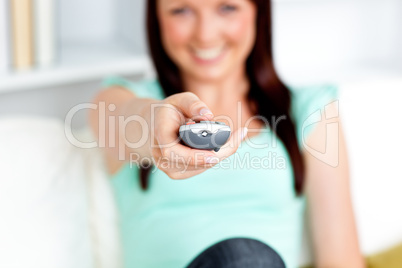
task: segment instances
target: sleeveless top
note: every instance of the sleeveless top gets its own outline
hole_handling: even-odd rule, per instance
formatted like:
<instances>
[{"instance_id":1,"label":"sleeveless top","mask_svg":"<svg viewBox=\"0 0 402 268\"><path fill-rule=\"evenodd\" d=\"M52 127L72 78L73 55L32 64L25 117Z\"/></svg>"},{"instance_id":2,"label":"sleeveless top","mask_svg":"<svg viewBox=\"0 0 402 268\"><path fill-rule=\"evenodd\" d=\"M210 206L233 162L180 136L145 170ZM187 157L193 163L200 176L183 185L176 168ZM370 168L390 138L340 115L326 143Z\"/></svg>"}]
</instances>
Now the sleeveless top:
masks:
<instances>
[{"instance_id":1,"label":"sleeveless top","mask_svg":"<svg viewBox=\"0 0 402 268\"><path fill-rule=\"evenodd\" d=\"M259 134L243 141L236 153L227 158L212 168L200 174L184 180L173 180L156 167L152 168L149 177L149 187L145 192L140 188L139 167L133 164L126 163L111 179L119 212L121 237L123 245L124 267L165 268L185 267L194 258L206 248L224 239L238 237L254 238L267 244L277 251L289 268L298 266L303 226L303 218L305 206L305 196L298 197L294 191L293 170L289 156L283 143L270 130L266 125ZM316 124L325 113L325 106L338 98L338 89L330 85L290 88L292 96L291 115L294 119L299 147L303 149L303 143L314 128ZM117 85L133 91L138 97L160 99L165 97L157 80L132 82L119 77L110 77L104 80L104 87Z\"/></svg>"}]
</instances>

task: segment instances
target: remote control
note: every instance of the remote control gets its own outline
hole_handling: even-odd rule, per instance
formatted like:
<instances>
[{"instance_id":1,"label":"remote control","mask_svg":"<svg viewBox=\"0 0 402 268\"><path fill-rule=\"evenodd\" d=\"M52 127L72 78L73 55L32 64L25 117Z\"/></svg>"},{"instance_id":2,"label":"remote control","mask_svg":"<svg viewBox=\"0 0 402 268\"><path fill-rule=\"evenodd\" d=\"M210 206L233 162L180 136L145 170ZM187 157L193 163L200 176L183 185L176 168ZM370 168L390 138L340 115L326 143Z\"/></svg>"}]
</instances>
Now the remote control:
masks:
<instances>
[{"instance_id":1,"label":"remote control","mask_svg":"<svg viewBox=\"0 0 402 268\"><path fill-rule=\"evenodd\" d=\"M200 123L193 122L189 122L185 125L182 125L179 130L180 137L183 142L187 145L192 148L198 149L213 150L216 152L218 152L222 146L226 143L230 135L231 131L229 126L224 123L215 121L200 121Z\"/></svg>"}]
</instances>

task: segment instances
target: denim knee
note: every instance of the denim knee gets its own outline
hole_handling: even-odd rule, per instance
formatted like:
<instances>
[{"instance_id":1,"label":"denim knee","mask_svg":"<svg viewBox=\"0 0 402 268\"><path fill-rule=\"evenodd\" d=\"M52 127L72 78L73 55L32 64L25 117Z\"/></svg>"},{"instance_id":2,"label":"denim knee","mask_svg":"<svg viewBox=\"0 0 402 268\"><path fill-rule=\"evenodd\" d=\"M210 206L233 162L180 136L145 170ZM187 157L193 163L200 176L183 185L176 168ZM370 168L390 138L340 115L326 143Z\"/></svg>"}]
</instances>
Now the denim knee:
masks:
<instances>
[{"instance_id":1,"label":"denim knee","mask_svg":"<svg viewBox=\"0 0 402 268\"><path fill-rule=\"evenodd\" d=\"M276 251L269 246L262 242L254 239L246 238L231 238L219 242L211 246L205 250L192 261L187 268L235 268L246 267L261 268L265 267L274 268L284 268L285 265L282 259Z\"/></svg>"}]
</instances>

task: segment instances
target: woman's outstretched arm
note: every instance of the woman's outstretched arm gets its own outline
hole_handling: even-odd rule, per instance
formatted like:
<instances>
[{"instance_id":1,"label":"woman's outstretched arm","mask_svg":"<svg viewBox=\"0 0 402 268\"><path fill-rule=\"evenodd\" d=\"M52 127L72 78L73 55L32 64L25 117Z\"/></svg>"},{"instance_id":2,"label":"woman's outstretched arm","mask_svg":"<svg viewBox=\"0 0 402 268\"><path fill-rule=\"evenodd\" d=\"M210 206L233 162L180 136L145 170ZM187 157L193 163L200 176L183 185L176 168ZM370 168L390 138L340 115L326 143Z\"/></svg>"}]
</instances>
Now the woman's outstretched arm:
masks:
<instances>
[{"instance_id":1,"label":"woman's outstretched arm","mask_svg":"<svg viewBox=\"0 0 402 268\"><path fill-rule=\"evenodd\" d=\"M97 105L97 109L91 109L89 115L89 123L92 130L98 141L104 141L104 152L107 165L110 174L117 172L124 162L130 159L130 153L136 153L142 157L150 157L149 146L149 138L143 146L135 148L129 148L125 143L123 136L133 142L141 139L143 131L140 124L134 120L125 124L124 129L119 125L119 120L126 120L129 115L137 115L142 117L149 125L150 121L149 114L145 112L149 109L143 109L153 103L158 100L137 98L134 93L126 89L117 86L105 89L99 92L94 98L93 103ZM111 117L115 121L114 127L111 124ZM99 142L100 146L103 142Z\"/></svg>"},{"instance_id":2,"label":"woman's outstretched arm","mask_svg":"<svg viewBox=\"0 0 402 268\"><path fill-rule=\"evenodd\" d=\"M178 142L178 132L181 125L185 123L186 119L208 120L213 118L213 114L209 110L206 104L199 99L194 93L185 92L172 95L162 100L139 98L126 89L117 87L104 90L98 94L94 101L98 108L91 110L90 117L91 128L99 141L104 141L105 155L109 173L113 174L118 171L125 161L134 161L141 164L144 159L148 162L152 162L172 179L184 179L192 177L203 172L217 164L220 160L224 159L235 153L246 133L242 134L242 127L232 133L226 145L218 152L213 152L208 150L194 149L183 145Z\"/></svg>"},{"instance_id":3,"label":"woman's outstretched arm","mask_svg":"<svg viewBox=\"0 0 402 268\"><path fill-rule=\"evenodd\" d=\"M364 259L360 250L357 231L351 199L347 150L346 144L340 119L337 117L332 119L318 123L306 142L310 150L304 150L304 158L306 162L306 179L305 192L307 197L308 215L312 237L314 261L316 267L349 267L364 268ZM337 107L332 104L328 108L337 113ZM318 153L310 152L313 147ZM334 123L331 127L327 127L329 123Z\"/></svg>"}]
</instances>

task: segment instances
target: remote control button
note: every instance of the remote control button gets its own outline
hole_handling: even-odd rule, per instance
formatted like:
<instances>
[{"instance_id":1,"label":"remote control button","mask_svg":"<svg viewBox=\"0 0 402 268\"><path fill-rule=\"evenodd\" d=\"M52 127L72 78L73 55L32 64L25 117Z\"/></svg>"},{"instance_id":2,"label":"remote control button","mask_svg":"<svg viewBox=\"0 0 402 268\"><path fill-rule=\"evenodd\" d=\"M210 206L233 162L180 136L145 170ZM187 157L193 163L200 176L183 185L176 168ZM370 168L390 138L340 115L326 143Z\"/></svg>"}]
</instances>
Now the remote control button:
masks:
<instances>
[{"instance_id":1,"label":"remote control button","mask_svg":"<svg viewBox=\"0 0 402 268\"><path fill-rule=\"evenodd\" d=\"M221 122L215 121L215 124L225 125L225 123Z\"/></svg>"},{"instance_id":2,"label":"remote control button","mask_svg":"<svg viewBox=\"0 0 402 268\"><path fill-rule=\"evenodd\" d=\"M204 131L200 134L204 137L206 137L208 134L208 132L206 131Z\"/></svg>"},{"instance_id":3,"label":"remote control button","mask_svg":"<svg viewBox=\"0 0 402 268\"><path fill-rule=\"evenodd\" d=\"M194 123L196 122L190 122L186 123L186 125L196 124Z\"/></svg>"}]
</instances>

